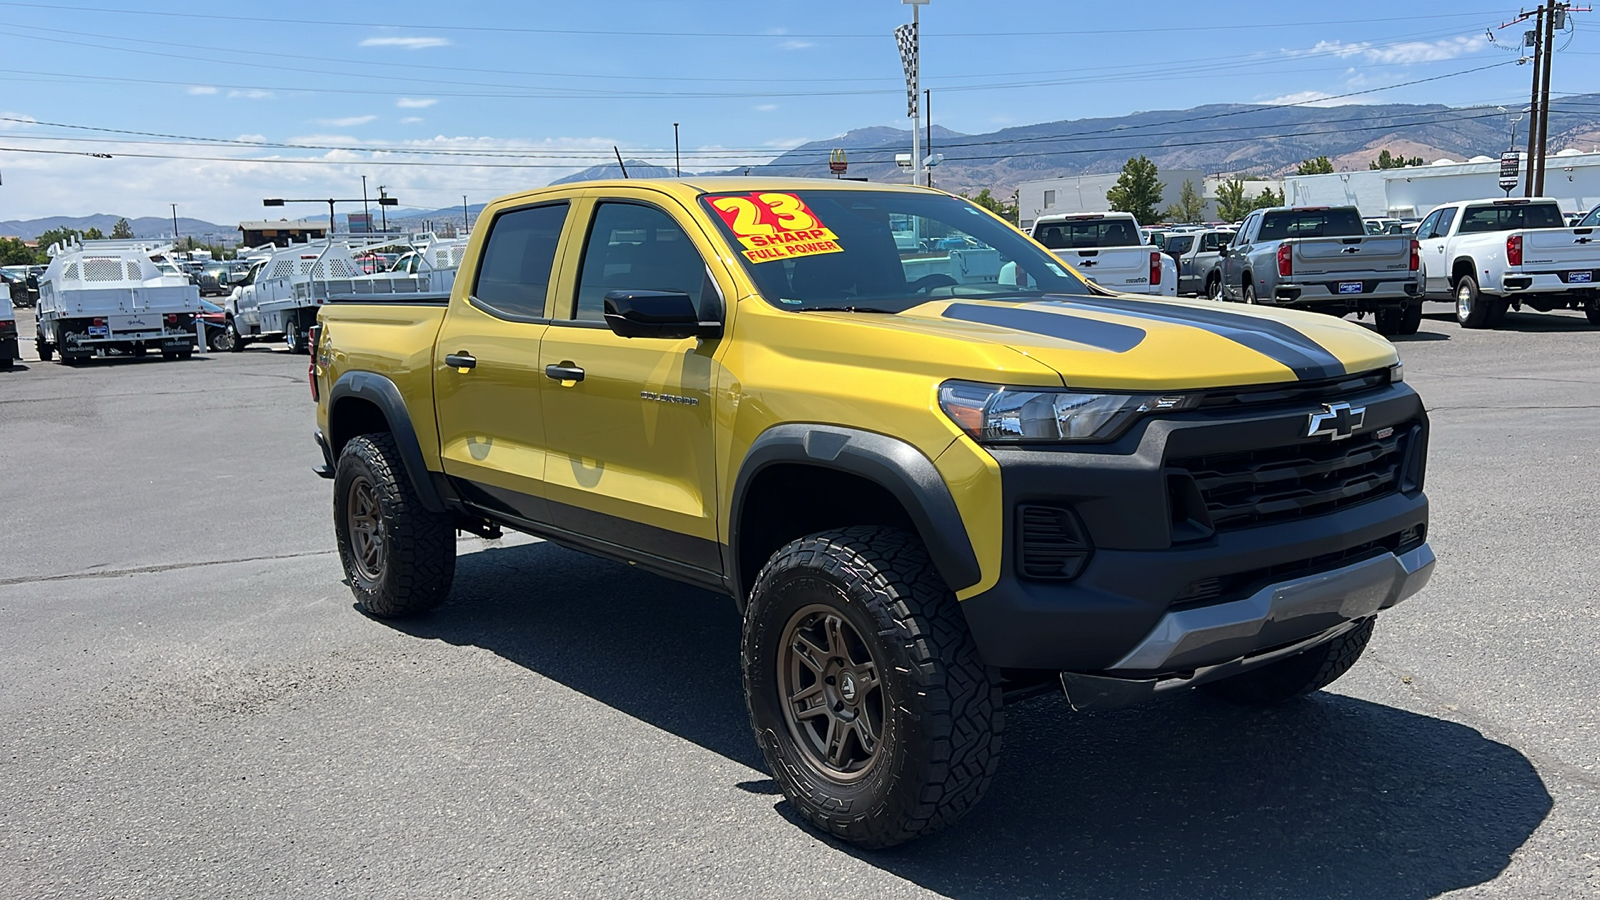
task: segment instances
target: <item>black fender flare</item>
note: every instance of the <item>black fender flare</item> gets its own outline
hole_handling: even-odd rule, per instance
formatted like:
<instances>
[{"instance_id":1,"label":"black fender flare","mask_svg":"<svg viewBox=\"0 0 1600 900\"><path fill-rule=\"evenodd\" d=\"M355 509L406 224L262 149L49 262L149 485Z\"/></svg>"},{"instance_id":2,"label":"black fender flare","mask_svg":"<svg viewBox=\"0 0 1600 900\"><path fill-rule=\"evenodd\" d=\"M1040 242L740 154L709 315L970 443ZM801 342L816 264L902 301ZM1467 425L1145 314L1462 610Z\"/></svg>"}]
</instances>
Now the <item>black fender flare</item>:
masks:
<instances>
[{"instance_id":1,"label":"black fender flare","mask_svg":"<svg viewBox=\"0 0 1600 900\"><path fill-rule=\"evenodd\" d=\"M1478 279L1478 271L1476 261L1471 256L1460 256L1452 259L1448 284L1453 292L1456 288L1459 280L1457 274L1465 263L1475 281ZM1480 282L1480 293L1483 288Z\"/></svg>"},{"instance_id":2,"label":"black fender flare","mask_svg":"<svg viewBox=\"0 0 1600 900\"><path fill-rule=\"evenodd\" d=\"M978 583L983 574L955 501L935 466L921 451L902 440L863 430L816 424L781 424L768 429L753 442L740 467L733 488L729 530L730 584L737 588L743 575L738 571L741 520L746 492L757 474L773 464L796 463L827 468L861 477L889 491L907 512L945 582L954 592Z\"/></svg>"},{"instance_id":3,"label":"black fender flare","mask_svg":"<svg viewBox=\"0 0 1600 900\"><path fill-rule=\"evenodd\" d=\"M389 378L371 372L351 371L342 375L329 390L329 441L333 440L336 426L333 417L342 399L356 398L373 404L382 412L400 452L407 473L424 507L433 513L446 511L421 452L420 442L400 390ZM335 462L340 448L333 447Z\"/></svg>"}]
</instances>

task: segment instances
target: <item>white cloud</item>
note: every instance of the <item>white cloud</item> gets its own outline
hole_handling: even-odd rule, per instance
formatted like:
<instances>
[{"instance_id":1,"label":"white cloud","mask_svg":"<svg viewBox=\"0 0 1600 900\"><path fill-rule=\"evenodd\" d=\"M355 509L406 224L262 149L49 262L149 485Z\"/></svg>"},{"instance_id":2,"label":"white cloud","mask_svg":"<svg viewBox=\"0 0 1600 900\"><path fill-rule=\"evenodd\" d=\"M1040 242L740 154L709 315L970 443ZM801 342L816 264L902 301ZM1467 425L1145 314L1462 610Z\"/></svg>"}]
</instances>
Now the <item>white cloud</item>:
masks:
<instances>
[{"instance_id":1,"label":"white cloud","mask_svg":"<svg viewBox=\"0 0 1600 900\"><path fill-rule=\"evenodd\" d=\"M753 107L756 111L767 112L773 111L779 109L779 105L774 103L763 103Z\"/></svg>"},{"instance_id":2,"label":"white cloud","mask_svg":"<svg viewBox=\"0 0 1600 900\"><path fill-rule=\"evenodd\" d=\"M404 117L399 120L400 124L416 124L424 121L423 117L411 116Z\"/></svg>"},{"instance_id":3,"label":"white cloud","mask_svg":"<svg viewBox=\"0 0 1600 900\"><path fill-rule=\"evenodd\" d=\"M1488 46L1488 39L1481 35L1455 37L1433 41L1407 41L1388 44L1375 44L1367 42L1320 41L1309 49L1283 51L1285 55L1293 57L1329 56L1344 59L1357 58L1370 63L1405 65L1449 60L1481 51Z\"/></svg>"},{"instance_id":4,"label":"white cloud","mask_svg":"<svg viewBox=\"0 0 1600 900\"><path fill-rule=\"evenodd\" d=\"M219 93L219 89L213 86L195 85L187 88L187 93L194 96L211 95L215 95Z\"/></svg>"},{"instance_id":5,"label":"white cloud","mask_svg":"<svg viewBox=\"0 0 1600 900\"><path fill-rule=\"evenodd\" d=\"M396 102L396 106L403 109L423 109L428 108L438 103L438 100L434 98L419 98L401 97Z\"/></svg>"},{"instance_id":6,"label":"white cloud","mask_svg":"<svg viewBox=\"0 0 1600 900\"><path fill-rule=\"evenodd\" d=\"M1259 102L1268 105L1292 105L1329 106L1338 104L1323 102L1328 100L1333 96L1325 92L1314 90L1307 90L1284 95Z\"/></svg>"},{"instance_id":7,"label":"white cloud","mask_svg":"<svg viewBox=\"0 0 1600 900\"><path fill-rule=\"evenodd\" d=\"M787 40L779 43L778 46L781 50L792 51L806 49L816 46L813 42L801 40Z\"/></svg>"},{"instance_id":8,"label":"white cloud","mask_svg":"<svg viewBox=\"0 0 1600 900\"><path fill-rule=\"evenodd\" d=\"M397 47L412 50L448 46L452 43L448 38L432 36L426 37L415 36L411 37L390 36L366 38L359 43L361 47Z\"/></svg>"},{"instance_id":9,"label":"white cloud","mask_svg":"<svg viewBox=\"0 0 1600 900\"><path fill-rule=\"evenodd\" d=\"M332 127L352 127L367 124L377 119L376 115L365 115L339 118L315 120L317 124Z\"/></svg>"},{"instance_id":10,"label":"white cloud","mask_svg":"<svg viewBox=\"0 0 1600 900\"><path fill-rule=\"evenodd\" d=\"M227 96L230 99L272 99L276 96L273 91L260 89L251 89L247 90L230 90Z\"/></svg>"}]
</instances>

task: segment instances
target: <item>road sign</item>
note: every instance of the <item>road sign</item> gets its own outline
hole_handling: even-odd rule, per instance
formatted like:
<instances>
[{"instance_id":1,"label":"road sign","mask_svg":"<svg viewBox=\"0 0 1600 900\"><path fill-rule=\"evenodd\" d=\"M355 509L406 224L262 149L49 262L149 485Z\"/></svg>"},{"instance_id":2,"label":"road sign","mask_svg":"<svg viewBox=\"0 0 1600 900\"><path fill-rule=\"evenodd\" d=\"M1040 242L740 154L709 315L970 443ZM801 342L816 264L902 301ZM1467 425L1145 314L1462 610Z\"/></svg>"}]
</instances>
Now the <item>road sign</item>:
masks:
<instances>
[{"instance_id":1,"label":"road sign","mask_svg":"<svg viewBox=\"0 0 1600 900\"><path fill-rule=\"evenodd\" d=\"M1520 168L1521 156L1519 152L1514 150L1509 150L1502 154L1500 161L1499 187L1503 190L1508 191L1516 187L1520 182Z\"/></svg>"}]
</instances>

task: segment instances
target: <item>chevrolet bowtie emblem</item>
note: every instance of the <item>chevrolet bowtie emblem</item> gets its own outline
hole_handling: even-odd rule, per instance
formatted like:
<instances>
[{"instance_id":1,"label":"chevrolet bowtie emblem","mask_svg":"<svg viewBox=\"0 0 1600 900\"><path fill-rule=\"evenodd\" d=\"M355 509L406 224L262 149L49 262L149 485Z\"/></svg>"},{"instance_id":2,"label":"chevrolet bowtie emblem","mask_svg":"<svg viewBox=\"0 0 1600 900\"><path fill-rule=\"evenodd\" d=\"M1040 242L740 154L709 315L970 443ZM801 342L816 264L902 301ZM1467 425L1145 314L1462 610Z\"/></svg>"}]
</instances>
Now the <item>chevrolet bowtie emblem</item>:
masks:
<instances>
[{"instance_id":1,"label":"chevrolet bowtie emblem","mask_svg":"<svg viewBox=\"0 0 1600 900\"><path fill-rule=\"evenodd\" d=\"M1307 437L1315 437L1326 436L1335 441L1346 439L1362 428L1366 411L1364 407L1353 408L1347 403L1324 404L1323 411L1309 413Z\"/></svg>"}]
</instances>

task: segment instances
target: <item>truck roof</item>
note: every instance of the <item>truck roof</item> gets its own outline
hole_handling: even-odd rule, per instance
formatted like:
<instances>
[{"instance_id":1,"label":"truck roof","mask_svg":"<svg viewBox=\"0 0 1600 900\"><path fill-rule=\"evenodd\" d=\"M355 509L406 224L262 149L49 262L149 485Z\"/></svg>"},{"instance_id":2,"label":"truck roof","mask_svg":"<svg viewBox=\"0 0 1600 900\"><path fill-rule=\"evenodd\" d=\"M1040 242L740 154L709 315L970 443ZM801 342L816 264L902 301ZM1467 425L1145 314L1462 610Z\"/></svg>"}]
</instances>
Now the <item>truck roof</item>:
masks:
<instances>
[{"instance_id":1,"label":"truck roof","mask_svg":"<svg viewBox=\"0 0 1600 900\"><path fill-rule=\"evenodd\" d=\"M594 189L651 188L691 200L703 194L722 193L748 193L758 191L884 191L918 193L943 196L954 196L947 192L921 186L872 182L860 182L829 178L792 178L723 176L713 177L689 177L679 179L608 179L547 186L497 197L495 202L533 198L546 194L574 189Z\"/></svg>"}]
</instances>

